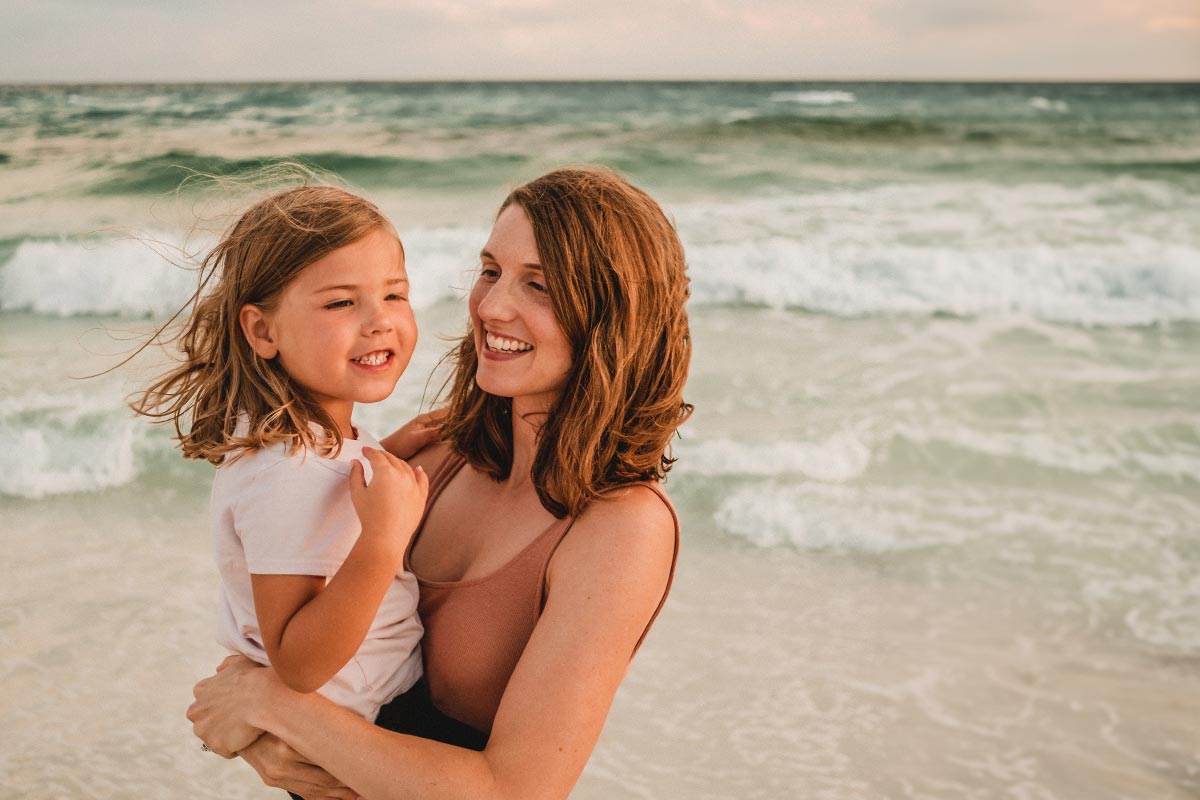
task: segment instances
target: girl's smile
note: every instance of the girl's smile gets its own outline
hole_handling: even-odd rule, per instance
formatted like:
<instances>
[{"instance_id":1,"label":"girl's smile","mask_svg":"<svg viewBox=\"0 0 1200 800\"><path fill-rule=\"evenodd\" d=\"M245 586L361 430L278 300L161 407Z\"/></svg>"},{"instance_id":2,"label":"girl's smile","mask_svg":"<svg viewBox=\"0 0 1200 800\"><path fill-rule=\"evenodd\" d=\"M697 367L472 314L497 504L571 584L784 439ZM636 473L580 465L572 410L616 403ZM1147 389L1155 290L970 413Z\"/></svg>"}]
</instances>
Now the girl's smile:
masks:
<instances>
[{"instance_id":1,"label":"girl's smile","mask_svg":"<svg viewBox=\"0 0 1200 800\"><path fill-rule=\"evenodd\" d=\"M242 313L254 318L246 331L259 357L278 358L289 376L308 391L333 418L345 436L353 437L350 422L354 402L377 402L389 396L412 355L417 339L416 323L408 299L408 283L401 246L391 231L380 228L312 263L285 287L275 308L264 311L248 304Z\"/></svg>"}]
</instances>

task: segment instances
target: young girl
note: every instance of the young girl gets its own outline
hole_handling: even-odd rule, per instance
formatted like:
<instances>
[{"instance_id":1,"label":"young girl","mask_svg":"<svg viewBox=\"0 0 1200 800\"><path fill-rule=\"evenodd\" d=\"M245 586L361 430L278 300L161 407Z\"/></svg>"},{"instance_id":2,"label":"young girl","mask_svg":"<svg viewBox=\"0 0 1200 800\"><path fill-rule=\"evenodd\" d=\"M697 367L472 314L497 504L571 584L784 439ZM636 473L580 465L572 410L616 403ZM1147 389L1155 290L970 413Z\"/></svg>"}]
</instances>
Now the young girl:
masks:
<instances>
[{"instance_id":1,"label":"young girl","mask_svg":"<svg viewBox=\"0 0 1200 800\"><path fill-rule=\"evenodd\" d=\"M191 315L177 341L185 360L151 386L133 405L140 414L173 421L185 458L202 458L218 466L209 507L221 584L218 641L229 649L272 667L286 684L301 692L316 691L372 721L381 705L411 687L420 677L422 628L416 614L417 584L402 568L404 551L422 513L428 485L425 473L384 452L377 441L351 422L355 402L377 402L389 396L412 355L417 336L401 242L376 206L339 188L305 185L272 195L248 210L205 260Z\"/></svg>"}]
</instances>

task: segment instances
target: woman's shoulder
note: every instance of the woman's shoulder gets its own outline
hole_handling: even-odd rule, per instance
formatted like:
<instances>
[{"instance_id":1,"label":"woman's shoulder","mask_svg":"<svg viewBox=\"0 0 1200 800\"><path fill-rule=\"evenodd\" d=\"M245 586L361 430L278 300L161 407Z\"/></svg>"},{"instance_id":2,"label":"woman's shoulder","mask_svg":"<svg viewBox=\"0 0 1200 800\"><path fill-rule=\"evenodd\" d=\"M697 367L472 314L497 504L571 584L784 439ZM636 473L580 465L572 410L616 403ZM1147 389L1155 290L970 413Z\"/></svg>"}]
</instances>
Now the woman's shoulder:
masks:
<instances>
[{"instance_id":1,"label":"woman's shoulder","mask_svg":"<svg viewBox=\"0 0 1200 800\"><path fill-rule=\"evenodd\" d=\"M428 476L432 477L434 473L453 453L452 449L442 441L435 441L426 446L406 461L413 467L422 467Z\"/></svg>"},{"instance_id":2,"label":"woman's shoulder","mask_svg":"<svg viewBox=\"0 0 1200 800\"><path fill-rule=\"evenodd\" d=\"M547 574L547 607L556 602L576 627L581 624L581 616L595 622L598 616L621 627L633 653L662 605L672 583L678 551L678 524L673 508L655 486L636 485L609 492L578 516L552 557Z\"/></svg>"},{"instance_id":3,"label":"woman's shoulder","mask_svg":"<svg viewBox=\"0 0 1200 800\"><path fill-rule=\"evenodd\" d=\"M652 573L667 571L674 560L678 545L679 528L676 513L670 501L658 487L647 483L632 485L609 491L588 506L575 521L554 559L579 560L584 565L598 558L616 558Z\"/></svg>"}]
</instances>

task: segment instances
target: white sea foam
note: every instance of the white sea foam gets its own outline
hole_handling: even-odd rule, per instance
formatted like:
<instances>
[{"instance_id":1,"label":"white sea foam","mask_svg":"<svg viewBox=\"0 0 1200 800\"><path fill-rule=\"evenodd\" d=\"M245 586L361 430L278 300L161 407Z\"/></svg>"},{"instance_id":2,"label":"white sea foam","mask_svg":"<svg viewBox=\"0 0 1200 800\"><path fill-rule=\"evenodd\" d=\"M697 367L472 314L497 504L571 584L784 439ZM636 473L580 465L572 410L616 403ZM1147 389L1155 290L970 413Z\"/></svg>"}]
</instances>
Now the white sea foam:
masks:
<instances>
[{"instance_id":1,"label":"white sea foam","mask_svg":"<svg viewBox=\"0 0 1200 800\"><path fill-rule=\"evenodd\" d=\"M755 482L735 489L722 499L714 518L721 530L764 548L788 546L800 549L873 554L896 552L959 543L967 538L967 531L961 526L937 523L911 507L911 497L907 503L872 503L871 498L859 489L844 485L817 483L794 485Z\"/></svg>"},{"instance_id":2,"label":"white sea foam","mask_svg":"<svg viewBox=\"0 0 1200 800\"><path fill-rule=\"evenodd\" d=\"M695 300L701 303L752 304L850 316L946 313L965 316L1013 312L1056 322L1111 325L1140 325L1158 321L1200 319L1200 244L1194 231L1155 211L1167 200L1180 210L1197 204L1187 193L1151 182L1122 179L1079 188L1048 185L932 184L749 199L733 203L690 204L673 208L689 255Z\"/></svg>"},{"instance_id":3,"label":"white sea foam","mask_svg":"<svg viewBox=\"0 0 1200 800\"><path fill-rule=\"evenodd\" d=\"M969 252L938 246L875 245L854 240L809 242L775 237L761 240L695 246L689 250L696 299L702 303L746 304L780 308L796 308L847 316L948 313L961 316L1016 312L1051 321L1103 325L1140 325L1159 321L1200 319L1200 248L1132 242L1124 247L1085 245L1053 248L1042 245L988 249Z\"/></svg>"},{"instance_id":4,"label":"white sea foam","mask_svg":"<svg viewBox=\"0 0 1200 800\"><path fill-rule=\"evenodd\" d=\"M35 393L4 399L0 404L0 441L7 443L0 451L0 494L36 499L53 495L101 490L128 484L137 478L144 461L147 427L126 409L119 398L106 393L91 395L80 392L69 395L54 396Z\"/></svg>"},{"instance_id":5,"label":"white sea foam","mask_svg":"<svg viewBox=\"0 0 1200 800\"><path fill-rule=\"evenodd\" d=\"M923 449L940 446L952 448L972 454L989 463L1002 459L1010 459L1041 467L1083 475L1097 476L1107 474L1133 478L1146 478L1196 482L1200 477L1200 454L1151 431L1136 431L1123 435L1107 431L1100 435L1089 435L1082 431L1019 430L987 431L942 423L935 429L900 422L892 431L899 441ZM1136 446L1125 443L1124 438L1139 440Z\"/></svg>"},{"instance_id":6,"label":"white sea foam","mask_svg":"<svg viewBox=\"0 0 1200 800\"><path fill-rule=\"evenodd\" d=\"M159 246L147 243L152 239L170 242L170 236L153 236L144 241L127 239L83 242L76 240L22 242L10 260L0 268L0 311L25 310L54 315L99 314L161 315L173 312L196 290L196 272L175 265L171 261L182 262L174 245Z\"/></svg>"},{"instance_id":7,"label":"white sea foam","mask_svg":"<svg viewBox=\"0 0 1200 800\"><path fill-rule=\"evenodd\" d=\"M809 91L799 91L777 92L771 94L769 99L773 102L786 102L810 105L830 105L847 104L857 102L854 93L842 90L811 90Z\"/></svg>"},{"instance_id":8,"label":"white sea foam","mask_svg":"<svg viewBox=\"0 0 1200 800\"><path fill-rule=\"evenodd\" d=\"M840 431L819 442L788 441L758 444L744 444L726 438L677 447L680 472L710 476L742 475L767 476L798 474L817 480L832 483L844 483L860 477L870 464L870 450L856 435L848 431Z\"/></svg>"},{"instance_id":9,"label":"white sea foam","mask_svg":"<svg viewBox=\"0 0 1200 800\"><path fill-rule=\"evenodd\" d=\"M757 305L847 316L952 314L966 316L1015 313L1056 322L1121 326L1200 318L1200 243L1196 231L1157 210L1170 207L1180 213L1197 204L1195 198L1163 184L1125 178L1080 188L1044 184L1008 187L985 184L894 185L862 190L751 198L721 203L691 203L672 206L688 256L695 304ZM0 270L0 310L29 310L46 314L110 314L161 315L178 307L194 289L195 273L174 267L150 247L135 241L86 242L64 240L22 242ZM462 295L488 231L471 226L403 230L414 303L418 308Z\"/></svg>"},{"instance_id":10,"label":"white sea foam","mask_svg":"<svg viewBox=\"0 0 1200 800\"><path fill-rule=\"evenodd\" d=\"M21 242L11 258L0 267L0 311L30 311L41 314L65 316L90 314L101 315L163 316L174 312L193 294L197 284L197 272L184 268L193 264L181 257L179 238L161 234L141 240L121 239L98 241L61 240ZM412 290L411 297L415 307L426 307L442 299L458 296L469 284L471 271L477 262L479 246L487 239L487 230L466 228L417 229L403 235Z\"/></svg>"},{"instance_id":11,"label":"white sea foam","mask_svg":"<svg viewBox=\"0 0 1200 800\"><path fill-rule=\"evenodd\" d=\"M1065 113L1069 111L1069 104L1061 100L1053 100L1039 96L1031 98L1029 104L1035 109L1042 111L1051 111L1061 113Z\"/></svg>"}]
</instances>

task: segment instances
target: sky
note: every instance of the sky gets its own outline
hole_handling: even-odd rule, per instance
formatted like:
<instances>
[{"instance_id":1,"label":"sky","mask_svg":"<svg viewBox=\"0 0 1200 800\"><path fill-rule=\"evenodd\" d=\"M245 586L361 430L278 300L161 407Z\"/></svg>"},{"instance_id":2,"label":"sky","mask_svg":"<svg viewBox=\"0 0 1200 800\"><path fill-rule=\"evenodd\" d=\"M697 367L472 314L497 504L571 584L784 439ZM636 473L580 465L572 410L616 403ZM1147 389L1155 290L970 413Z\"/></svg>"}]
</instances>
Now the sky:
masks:
<instances>
[{"instance_id":1,"label":"sky","mask_svg":"<svg viewBox=\"0 0 1200 800\"><path fill-rule=\"evenodd\" d=\"M1200 80L1200 0L606 0L208 0L38 0L0 0L0 82L295 80L554 79L921 79Z\"/></svg>"}]
</instances>

